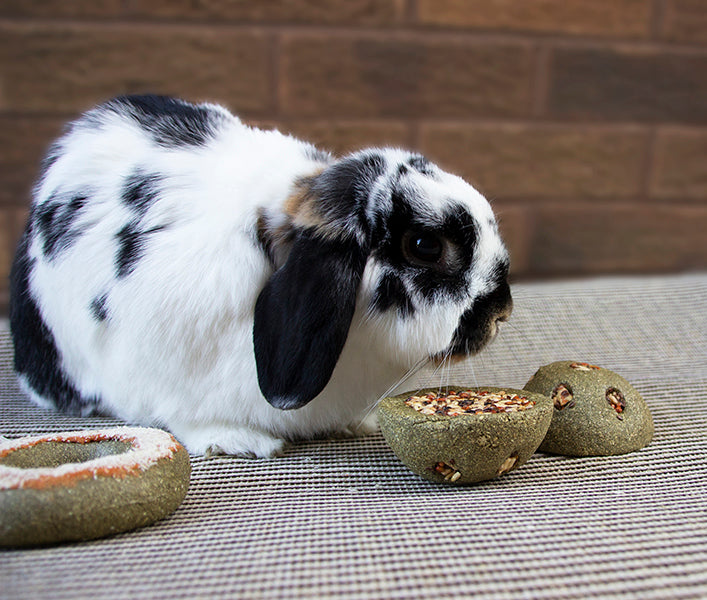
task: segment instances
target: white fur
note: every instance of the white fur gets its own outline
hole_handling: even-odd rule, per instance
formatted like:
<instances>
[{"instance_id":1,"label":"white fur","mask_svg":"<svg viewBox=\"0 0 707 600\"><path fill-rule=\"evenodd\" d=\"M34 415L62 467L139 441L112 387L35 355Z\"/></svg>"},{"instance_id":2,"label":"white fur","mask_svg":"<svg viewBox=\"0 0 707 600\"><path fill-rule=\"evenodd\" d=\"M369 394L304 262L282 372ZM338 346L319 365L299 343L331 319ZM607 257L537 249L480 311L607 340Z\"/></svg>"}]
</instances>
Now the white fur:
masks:
<instances>
[{"instance_id":1,"label":"white fur","mask_svg":"<svg viewBox=\"0 0 707 600\"><path fill-rule=\"evenodd\" d=\"M78 223L93 225L53 261L44 258L40 239L35 235L29 252L35 263L31 280L31 292L59 350L64 370L83 397L101 397L102 408L130 422L168 427L193 454L216 449L227 453L269 456L281 450L284 440L312 436L347 428L386 389L420 358L443 351L449 344L460 316L478 295L487 291L489 273L498 257L506 255L487 201L460 178L439 171L437 180L411 172L408 183L421 203L416 209L432 220L450 198L464 202L482 225L477 261L466 276L470 292L464 301L437 303L403 321L395 311L372 313L367 309L382 267L370 257L358 293L357 310L343 351L326 389L305 407L287 412L272 407L260 393L253 350L253 311L258 294L274 270L254 239L258 210L281 216L284 201L293 191L296 180L322 169L307 144L276 132L249 128L231 115L216 137L204 147L159 148L137 124L118 114L107 114L101 128L77 126L60 142L64 151L37 187L35 203L40 206L53 192L91 190L93 199ZM124 179L137 168L163 176L161 200L150 207L142 223L167 227L151 241L129 277L115 277L116 234L130 219L130 210L120 199ZM95 297L109 292L109 319L99 323L88 308ZM380 150L393 169L410 154L397 150ZM32 395L44 405L52 403Z\"/></svg>"}]
</instances>

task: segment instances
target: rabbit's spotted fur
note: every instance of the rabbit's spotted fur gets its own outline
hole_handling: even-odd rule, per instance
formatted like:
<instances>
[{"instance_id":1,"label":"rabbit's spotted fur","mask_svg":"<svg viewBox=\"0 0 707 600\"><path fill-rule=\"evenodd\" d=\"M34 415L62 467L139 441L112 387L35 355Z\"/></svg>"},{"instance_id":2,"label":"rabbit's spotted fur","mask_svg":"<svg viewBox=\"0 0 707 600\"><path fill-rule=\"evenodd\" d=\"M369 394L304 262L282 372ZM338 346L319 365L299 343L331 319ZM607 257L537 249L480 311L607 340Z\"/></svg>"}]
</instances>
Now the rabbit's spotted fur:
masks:
<instances>
[{"instance_id":1,"label":"rabbit's spotted fur","mask_svg":"<svg viewBox=\"0 0 707 600\"><path fill-rule=\"evenodd\" d=\"M494 334L498 323L510 310L507 257L490 205L474 188L418 155L395 149L371 149L338 159L288 135L247 127L222 107L154 96L117 97L80 117L50 148L37 183L28 225L19 245L11 277L11 320L18 375L37 403L76 413L106 412L138 424L167 427L195 454L214 449L233 454L273 455L287 440L342 430L412 365L425 356L476 353Z\"/></svg>"}]
</instances>

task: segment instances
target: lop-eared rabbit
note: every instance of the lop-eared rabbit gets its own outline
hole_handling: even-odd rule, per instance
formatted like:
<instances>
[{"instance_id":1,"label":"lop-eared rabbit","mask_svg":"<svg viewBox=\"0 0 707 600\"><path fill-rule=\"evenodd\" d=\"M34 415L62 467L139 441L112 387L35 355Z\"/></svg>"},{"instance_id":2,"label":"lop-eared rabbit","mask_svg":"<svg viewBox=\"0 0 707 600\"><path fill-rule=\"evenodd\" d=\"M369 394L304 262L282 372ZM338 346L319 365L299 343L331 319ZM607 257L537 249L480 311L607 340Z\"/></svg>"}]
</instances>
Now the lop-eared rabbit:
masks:
<instances>
[{"instance_id":1,"label":"lop-eared rabbit","mask_svg":"<svg viewBox=\"0 0 707 600\"><path fill-rule=\"evenodd\" d=\"M217 452L261 456L277 454L286 441L346 430L394 382L421 359L463 356L480 351L510 312L511 298L507 280L509 260L489 203L472 186L415 153L389 148L374 148L336 158L292 137L247 126L218 104L196 104L161 96L118 97L85 113L50 147L35 189L29 221L19 245L11 276L11 319L16 368L23 386L38 404L76 414L107 413L133 423L168 428L193 453Z\"/></svg>"}]
</instances>

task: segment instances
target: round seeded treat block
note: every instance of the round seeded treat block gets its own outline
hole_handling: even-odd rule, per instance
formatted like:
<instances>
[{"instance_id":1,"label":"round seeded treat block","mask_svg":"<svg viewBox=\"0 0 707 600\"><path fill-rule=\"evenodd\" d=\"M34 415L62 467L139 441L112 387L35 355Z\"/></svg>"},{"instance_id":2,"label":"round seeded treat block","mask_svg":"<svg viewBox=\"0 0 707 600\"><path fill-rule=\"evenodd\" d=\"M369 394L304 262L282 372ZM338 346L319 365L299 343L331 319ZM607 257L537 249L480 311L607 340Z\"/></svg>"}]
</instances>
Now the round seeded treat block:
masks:
<instances>
[{"instance_id":1,"label":"round seeded treat block","mask_svg":"<svg viewBox=\"0 0 707 600\"><path fill-rule=\"evenodd\" d=\"M405 465L420 476L435 482L455 484L469 484L495 478L520 466L533 454L542 441L549 426L552 415L552 403L549 398L538 394L507 388L450 386L441 390L446 394L450 391L463 391L517 394L525 397L534 404L529 408L512 412L450 415L424 414L405 403L411 392L384 399L379 406L378 415L381 430L390 447ZM416 397L431 392L439 392L439 387L413 392Z\"/></svg>"},{"instance_id":2,"label":"round seeded treat block","mask_svg":"<svg viewBox=\"0 0 707 600\"><path fill-rule=\"evenodd\" d=\"M0 546L30 546L98 538L147 525L172 513L181 503L188 489L191 468L187 451L168 433L157 429L120 427L112 429L74 432L10 440L0 443Z\"/></svg>"},{"instance_id":3,"label":"round seeded treat block","mask_svg":"<svg viewBox=\"0 0 707 600\"><path fill-rule=\"evenodd\" d=\"M617 455L639 450L651 442L654 430L651 414L643 398L629 382L615 372L587 363L568 361L560 361L541 367L525 386L525 390L549 396L553 401L553 418L547 434L539 449L544 452L573 456L600 456Z\"/></svg>"}]
</instances>

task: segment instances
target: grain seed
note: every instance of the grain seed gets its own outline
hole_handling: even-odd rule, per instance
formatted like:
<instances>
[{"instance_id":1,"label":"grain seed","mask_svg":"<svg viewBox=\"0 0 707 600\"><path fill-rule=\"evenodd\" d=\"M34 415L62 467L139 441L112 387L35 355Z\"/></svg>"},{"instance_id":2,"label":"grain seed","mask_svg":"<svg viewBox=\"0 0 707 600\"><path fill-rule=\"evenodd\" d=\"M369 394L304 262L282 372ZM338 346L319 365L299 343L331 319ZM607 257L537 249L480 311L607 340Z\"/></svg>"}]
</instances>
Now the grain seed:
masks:
<instances>
[{"instance_id":1,"label":"grain seed","mask_svg":"<svg viewBox=\"0 0 707 600\"><path fill-rule=\"evenodd\" d=\"M431 392L421 396L409 396L404 403L423 414L432 415L441 415L453 417L465 414L500 413L514 412L529 409L535 405L535 401L529 399L525 396L509 393L504 390L498 392L484 391L476 392L468 390L460 392L450 390L447 394Z\"/></svg>"}]
</instances>

